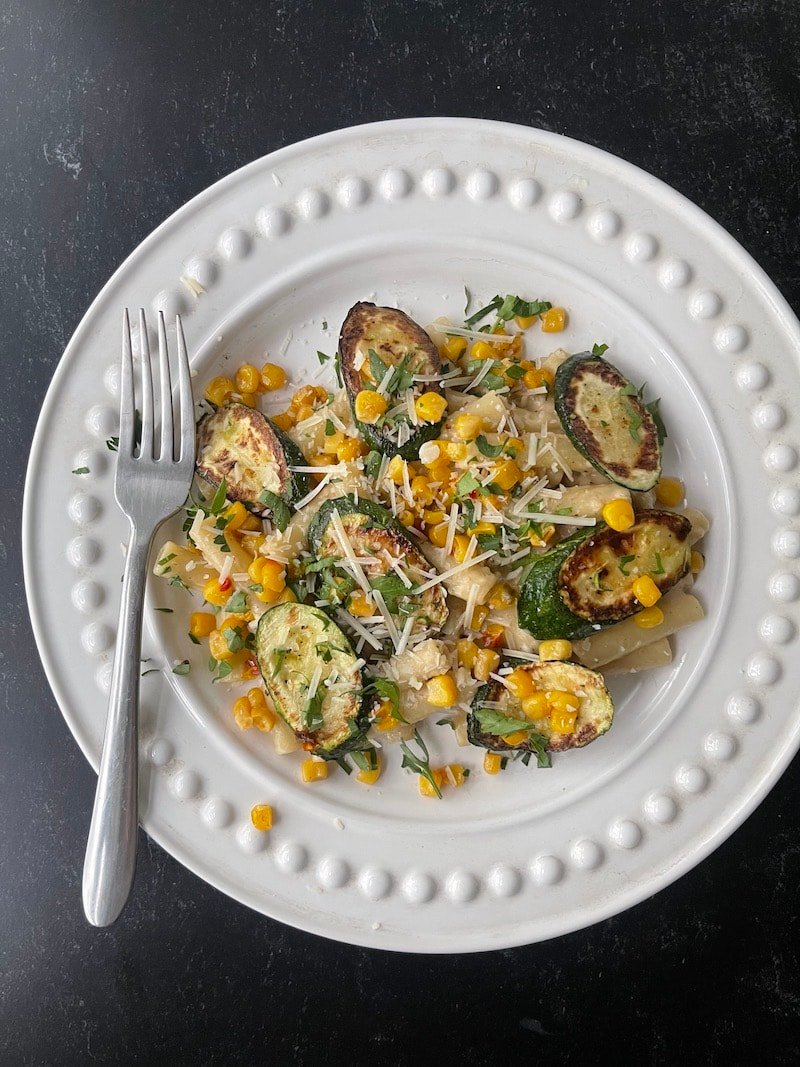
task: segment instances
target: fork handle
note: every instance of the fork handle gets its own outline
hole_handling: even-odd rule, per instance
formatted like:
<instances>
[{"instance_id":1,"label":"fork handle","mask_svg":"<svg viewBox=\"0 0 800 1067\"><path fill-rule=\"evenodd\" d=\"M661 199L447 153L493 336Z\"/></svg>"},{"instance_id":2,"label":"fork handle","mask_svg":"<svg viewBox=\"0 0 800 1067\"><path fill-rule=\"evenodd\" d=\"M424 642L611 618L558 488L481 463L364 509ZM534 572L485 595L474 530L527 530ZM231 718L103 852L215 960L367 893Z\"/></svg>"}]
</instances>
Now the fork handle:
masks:
<instances>
[{"instance_id":1,"label":"fork handle","mask_svg":"<svg viewBox=\"0 0 800 1067\"><path fill-rule=\"evenodd\" d=\"M142 619L147 567L152 533L147 537L141 537L133 527L124 572L118 632L98 781L83 871L82 894L84 911L89 922L98 928L109 925L117 919L129 895L135 870L138 824L138 716Z\"/></svg>"}]
</instances>

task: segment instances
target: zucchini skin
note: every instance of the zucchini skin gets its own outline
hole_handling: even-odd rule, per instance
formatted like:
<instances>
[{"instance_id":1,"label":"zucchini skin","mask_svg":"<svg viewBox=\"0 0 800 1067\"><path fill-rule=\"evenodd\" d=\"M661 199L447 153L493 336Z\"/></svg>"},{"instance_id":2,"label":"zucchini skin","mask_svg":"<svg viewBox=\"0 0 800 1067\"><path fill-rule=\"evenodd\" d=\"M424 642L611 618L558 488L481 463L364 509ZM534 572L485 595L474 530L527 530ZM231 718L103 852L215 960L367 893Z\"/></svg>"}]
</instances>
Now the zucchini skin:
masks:
<instances>
[{"instance_id":1,"label":"zucchini skin","mask_svg":"<svg viewBox=\"0 0 800 1067\"><path fill-rule=\"evenodd\" d=\"M604 462L599 452L598 438L603 436L603 427L596 425L593 429L587 420L578 418L574 406L574 396L571 388L574 377L584 371L591 371L611 388L621 390L632 386L629 380L613 365L603 358L587 351L572 356L557 368L554 383L554 406L564 431L574 446L598 471L614 483L634 491L646 491L653 488L661 475L661 446L658 429L652 415L635 392L626 395L626 404L640 419L640 468L644 473L638 478L632 473L626 476L618 463ZM617 432L628 433L628 429L620 428Z\"/></svg>"},{"instance_id":2,"label":"zucchini skin","mask_svg":"<svg viewBox=\"0 0 800 1067\"><path fill-rule=\"evenodd\" d=\"M355 349L365 330L365 324L371 317L380 316L389 321L394 320L398 330L405 334L425 353L437 373L441 366L437 348L422 328L408 316L397 309L380 307L371 302L359 302L349 310L342 325L336 357L336 367L346 389L355 422L359 432L372 448L390 457L395 456L408 460L418 460L420 446L439 437L444 421L419 426L403 445L396 444L376 426L359 421L355 415L355 399L362 386L360 373L354 366ZM442 392L440 383L434 382L426 384L427 391Z\"/></svg>"},{"instance_id":3,"label":"zucchini skin","mask_svg":"<svg viewBox=\"0 0 800 1067\"><path fill-rule=\"evenodd\" d=\"M562 566L575 549L606 524L599 523L596 527L581 530L560 542L552 549L536 558L528 571L521 588L517 607L519 624L538 640L562 638L572 640L580 639L594 633L602 624L593 623L573 613L565 604L560 593L559 578Z\"/></svg>"},{"instance_id":4,"label":"zucchini skin","mask_svg":"<svg viewBox=\"0 0 800 1067\"><path fill-rule=\"evenodd\" d=\"M308 466L308 461L297 444L267 416L263 416L277 437L290 466ZM290 485L289 494L285 501L290 505L301 499L310 492L313 486L310 475L304 472L290 471Z\"/></svg>"},{"instance_id":5,"label":"zucchini skin","mask_svg":"<svg viewBox=\"0 0 800 1067\"><path fill-rule=\"evenodd\" d=\"M352 514L362 514L368 516L381 528L390 531L407 539L408 537L405 527L382 505L367 499L360 499L357 503L351 494L324 501L315 515L309 527L308 534L309 547L315 555L319 553L324 532L335 510L341 515Z\"/></svg>"}]
</instances>

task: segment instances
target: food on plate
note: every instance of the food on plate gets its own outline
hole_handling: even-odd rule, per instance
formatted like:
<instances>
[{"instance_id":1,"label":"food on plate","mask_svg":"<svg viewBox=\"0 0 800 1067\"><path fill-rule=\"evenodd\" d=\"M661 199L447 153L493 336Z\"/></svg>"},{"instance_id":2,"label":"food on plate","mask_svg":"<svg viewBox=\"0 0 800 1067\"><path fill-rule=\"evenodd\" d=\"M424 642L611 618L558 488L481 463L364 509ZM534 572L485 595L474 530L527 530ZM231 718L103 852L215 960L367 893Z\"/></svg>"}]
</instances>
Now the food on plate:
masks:
<instances>
[{"instance_id":1,"label":"food on plate","mask_svg":"<svg viewBox=\"0 0 800 1067\"><path fill-rule=\"evenodd\" d=\"M606 345L573 355L561 347L549 352L538 339L566 328L567 311L546 301L496 296L460 324L441 317L423 327L399 309L357 302L345 316L336 357L318 352L320 369L277 411L273 404L287 377L281 366L244 364L233 378L216 378L208 384L198 427L197 487L187 506L184 543L168 540L157 555L156 574L193 595L186 608L189 640L207 648L211 681L247 689L233 700L233 720L240 729L269 733L278 754L302 753L301 780L322 783L335 762L365 786L376 785L392 758L418 776L420 794L435 797L465 784L471 772L466 759L432 766L430 738L482 753L483 770L493 776L511 761L543 767L607 733L615 712L604 676L656 669L672 662L671 634L704 616L691 588L704 563L696 546L709 528L704 514L684 504L683 482L662 472L665 429L657 406L605 357Z\"/></svg>"}]
</instances>

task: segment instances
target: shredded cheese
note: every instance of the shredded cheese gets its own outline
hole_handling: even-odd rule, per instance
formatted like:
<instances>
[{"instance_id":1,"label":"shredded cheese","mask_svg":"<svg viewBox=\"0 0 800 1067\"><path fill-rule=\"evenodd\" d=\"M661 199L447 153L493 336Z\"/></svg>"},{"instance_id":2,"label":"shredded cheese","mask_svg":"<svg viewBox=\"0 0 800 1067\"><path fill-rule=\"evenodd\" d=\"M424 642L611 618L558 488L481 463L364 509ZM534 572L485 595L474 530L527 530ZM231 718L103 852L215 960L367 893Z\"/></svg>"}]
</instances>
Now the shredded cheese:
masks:
<instances>
[{"instance_id":1,"label":"shredded cheese","mask_svg":"<svg viewBox=\"0 0 800 1067\"><path fill-rule=\"evenodd\" d=\"M496 550L490 550L470 560L466 560L462 563L438 575L422 585L417 587L415 591L417 594L421 593L447 579L476 565L483 562L487 559L497 555Z\"/></svg>"},{"instance_id":2,"label":"shredded cheese","mask_svg":"<svg viewBox=\"0 0 800 1067\"><path fill-rule=\"evenodd\" d=\"M380 651L382 647L381 643L363 626L351 615L340 609L336 614L337 620L348 626L357 633L362 640L367 642L373 649Z\"/></svg>"},{"instance_id":3,"label":"shredded cheese","mask_svg":"<svg viewBox=\"0 0 800 1067\"><path fill-rule=\"evenodd\" d=\"M338 510L334 509L331 514L331 523L340 546L351 566L355 577L364 592L368 594L372 592L369 582L359 562L355 552L344 528Z\"/></svg>"},{"instance_id":4,"label":"shredded cheese","mask_svg":"<svg viewBox=\"0 0 800 1067\"><path fill-rule=\"evenodd\" d=\"M448 523L447 535L444 548L446 554L449 555L451 553L455 536L458 517L458 505L454 502L451 507Z\"/></svg>"},{"instance_id":5,"label":"shredded cheese","mask_svg":"<svg viewBox=\"0 0 800 1067\"><path fill-rule=\"evenodd\" d=\"M327 472L320 483L319 483L307 494L294 504L295 510L301 510L319 494L325 487L331 479L331 474Z\"/></svg>"},{"instance_id":6,"label":"shredded cheese","mask_svg":"<svg viewBox=\"0 0 800 1067\"><path fill-rule=\"evenodd\" d=\"M381 612L396 652L397 652L400 640L400 635L396 625L391 615L388 610L384 599L381 593L377 590L372 590L372 595Z\"/></svg>"}]
</instances>

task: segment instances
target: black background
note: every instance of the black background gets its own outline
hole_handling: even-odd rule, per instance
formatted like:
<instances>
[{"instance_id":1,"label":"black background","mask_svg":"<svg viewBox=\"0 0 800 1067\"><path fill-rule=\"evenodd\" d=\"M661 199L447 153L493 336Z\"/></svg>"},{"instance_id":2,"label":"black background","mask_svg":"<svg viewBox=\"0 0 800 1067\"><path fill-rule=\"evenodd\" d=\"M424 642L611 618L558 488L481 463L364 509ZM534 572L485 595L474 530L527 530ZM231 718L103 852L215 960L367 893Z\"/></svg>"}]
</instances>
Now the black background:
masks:
<instances>
[{"instance_id":1,"label":"black background","mask_svg":"<svg viewBox=\"0 0 800 1067\"><path fill-rule=\"evenodd\" d=\"M404 115L467 115L509 120L562 132L617 153L671 183L728 228L769 272L796 309L800 308L797 238L800 7L795 0L647 0L431 2L157 2L7 0L0 5L0 284L3 339L0 434L5 486L0 510L4 608L0 614L0 849L0 1051L3 1063L317 1063L323 1060L399 1063L593 1062L603 1054L625 1063L786 1063L798 1061L800 980L797 966L800 779L796 762L761 807L716 854L669 889L624 915L555 942L495 954L442 958L386 954L337 945L276 925L217 894L143 838L134 896L118 925L104 932L87 929L80 907L80 869L95 780L67 731L43 677L29 627L21 578L19 524L24 465L41 401L68 337L107 276L157 223L214 180L268 151L331 128Z\"/></svg>"}]
</instances>

